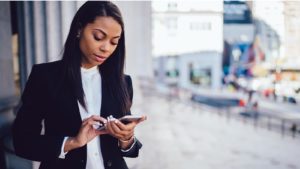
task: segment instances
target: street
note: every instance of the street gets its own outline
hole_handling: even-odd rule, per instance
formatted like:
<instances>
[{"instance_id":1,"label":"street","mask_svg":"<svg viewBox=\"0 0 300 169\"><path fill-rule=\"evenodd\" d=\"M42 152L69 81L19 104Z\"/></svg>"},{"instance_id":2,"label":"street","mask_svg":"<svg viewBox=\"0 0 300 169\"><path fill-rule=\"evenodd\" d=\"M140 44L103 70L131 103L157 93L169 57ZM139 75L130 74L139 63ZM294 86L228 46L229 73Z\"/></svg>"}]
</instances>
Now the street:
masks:
<instances>
[{"instance_id":1,"label":"street","mask_svg":"<svg viewBox=\"0 0 300 169\"><path fill-rule=\"evenodd\" d=\"M187 104L179 101L173 101L171 102L164 97L157 96L149 95L138 96L131 112L146 114L149 118L136 128L136 135L143 144L139 158L135 159L126 159L130 169L214 169L271 169L295 169L300 168L300 164L299 160L300 154L300 139L287 136L283 137L280 133L270 131L266 128L255 127L236 118L228 120L225 116L221 116L217 113L213 113Z\"/></svg>"}]
</instances>

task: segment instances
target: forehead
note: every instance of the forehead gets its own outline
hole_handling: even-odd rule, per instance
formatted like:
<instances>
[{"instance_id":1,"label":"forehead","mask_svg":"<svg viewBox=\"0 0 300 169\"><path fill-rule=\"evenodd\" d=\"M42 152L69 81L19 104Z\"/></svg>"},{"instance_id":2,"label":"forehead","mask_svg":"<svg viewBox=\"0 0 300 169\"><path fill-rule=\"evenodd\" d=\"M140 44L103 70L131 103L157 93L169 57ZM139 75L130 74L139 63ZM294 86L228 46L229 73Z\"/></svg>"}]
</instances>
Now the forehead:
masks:
<instances>
[{"instance_id":1,"label":"forehead","mask_svg":"<svg viewBox=\"0 0 300 169\"><path fill-rule=\"evenodd\" d=\"M107 17L106 16L102 17L97 17L94 21L93 23L90 23L86 26L93 30L95 29L99 29L105 32L107 35L112 36L120 36L120 35L122 31L121 25L115 20L111 17Z\"/></svg>"}]
</instances>

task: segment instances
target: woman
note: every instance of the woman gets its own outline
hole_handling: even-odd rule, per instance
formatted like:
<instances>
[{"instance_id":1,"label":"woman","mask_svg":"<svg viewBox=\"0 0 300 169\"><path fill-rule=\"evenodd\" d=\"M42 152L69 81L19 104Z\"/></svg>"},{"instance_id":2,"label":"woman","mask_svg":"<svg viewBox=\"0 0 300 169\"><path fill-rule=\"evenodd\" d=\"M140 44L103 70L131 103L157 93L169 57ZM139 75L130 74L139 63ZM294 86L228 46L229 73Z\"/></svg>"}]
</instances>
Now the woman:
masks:
<instances>
[{"instance_id":1,"label":"woman","mask_svg":"<svg viewBox=\"0 0 300 169\"><path fill-rule=\"evenodd\" d=\"M34 65L22 96L22 105L19 110L13 128L13 138L16 154L25 158L36 161L41 161L40 169L124 169L128 169L123 157L137 157L142 144L134 137L134 129L137 124L145 119L127 124L123 123L116 119L130 114L133 93L131 79L123 73L125 57L125 48L124 25L119 9L113 3L104 1L96 2L86 2L77 12L72 22L69 34L66 41L62 60L50 63ZM105 124L105 130L97 130L96 125ZM42 125L45 126L42 132Z\"/></svg>"}]
</instances>

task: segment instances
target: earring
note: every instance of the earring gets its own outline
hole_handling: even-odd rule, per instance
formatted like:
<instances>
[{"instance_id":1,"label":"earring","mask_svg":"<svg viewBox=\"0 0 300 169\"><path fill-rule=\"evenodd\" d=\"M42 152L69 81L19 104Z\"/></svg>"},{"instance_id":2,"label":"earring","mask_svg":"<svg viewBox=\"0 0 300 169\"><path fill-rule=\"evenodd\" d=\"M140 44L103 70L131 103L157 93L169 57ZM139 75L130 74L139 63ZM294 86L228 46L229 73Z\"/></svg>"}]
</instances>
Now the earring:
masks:
<instances>
[{"instance_id":1,"label":"earring","mask_svg":"<svg viewBox=\"0 0 300 169\"><path fill-rule=\"evenodd\" d=\"M79 33L75 36L78 38L80 38L80 33Z\"/></svg>"}]
</instances>

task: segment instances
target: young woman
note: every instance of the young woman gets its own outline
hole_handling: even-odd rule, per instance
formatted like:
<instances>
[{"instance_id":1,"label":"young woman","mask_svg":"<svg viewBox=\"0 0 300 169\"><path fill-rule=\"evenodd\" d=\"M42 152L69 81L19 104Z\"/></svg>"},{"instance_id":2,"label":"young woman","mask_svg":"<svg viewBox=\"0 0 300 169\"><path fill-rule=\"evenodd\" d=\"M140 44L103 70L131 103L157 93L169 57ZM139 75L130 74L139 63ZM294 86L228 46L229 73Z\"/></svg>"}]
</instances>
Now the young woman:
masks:
<instances>
[{"instance_id":1,"label":"young woman","mask_svg":"<svg viewBox=\"0 0 300 169\"><path fill-rule=\"evenodd\" d=\"M41 162L40 169L128 169L123 157L137 157L142 144L134 136L134 129L137 124L145 119L145 117L139 121L124 124L117 119L125 115L129 115L133 94L131 78L124 74L125 50L124 23L119 9L112 2L102 1L92 2L88 1L78 10L71 24L70 31L66 41L62 60L50 63L34 65L22 96L22 104L18 112L13 128L13 138L16 154L27 159ZM96 130L100 124L105 124L105 130Z\"/></svg>"}]
</instances>

